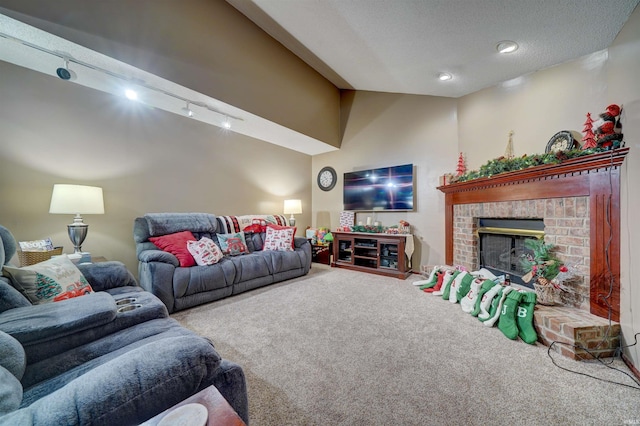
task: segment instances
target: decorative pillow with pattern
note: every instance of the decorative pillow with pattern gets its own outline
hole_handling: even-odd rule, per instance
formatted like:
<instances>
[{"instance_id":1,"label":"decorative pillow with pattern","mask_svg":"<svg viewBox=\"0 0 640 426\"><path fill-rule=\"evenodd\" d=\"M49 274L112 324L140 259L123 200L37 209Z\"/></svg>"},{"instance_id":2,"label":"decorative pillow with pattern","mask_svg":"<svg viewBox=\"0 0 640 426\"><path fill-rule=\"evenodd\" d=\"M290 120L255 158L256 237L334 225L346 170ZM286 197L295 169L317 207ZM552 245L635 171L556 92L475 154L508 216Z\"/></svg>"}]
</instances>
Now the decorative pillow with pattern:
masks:
<instances>
[{"instance_id":1,"label":"decorative pillow with pattern","mask_svg":"<svg viewBox=\"0 0 640 426\"><path fill-rule=\"evenodd\" d=\"M184 231L175 233L156 237L149 237L149 240L155 245L162 250L173 254L178 260L181 267L188 267L196 265L196 261L195 260L187 248L187 242L195 239L195 237L191 231Z\"/></svg>"},{"instance_id":2,"label":"decorative pillow with pattern","mask_svg":"<svg viewBox=\"0 0 640 426\"><path fill-rule=\"evenodd\" d=\"M187 247L190 253L194 258L197 264L201 266L217 264L224 256L221 250L215 242L209 238L203 237L198 241L187 241Z\"/></svg>"},{"instance_id":3,"label":"decorative pillow with pattern","mask_svg":"<svg viewBox=\"0 0 640 426\"><path fill-rule=\"evenodd\" d=\"M221 248L224 254L232 255L233 256L248 253L248 249L244 235L244 232L235 232L237 233L221 234L216 234Z\"/></svg>"},{"instance_id":4,"label":"decorative pillow with pattern","mask_svg":"<svg viewBox=\"0 0 640 426\"><path fill-rule=\"evenodd\" d=\"M36 264L21 268L4 265L3 270L4 274L10 278L12 285L24 295L33 304L42 304L72 298L94 292L92 288L81 272L67 256L59 256Z\"/></svg>"},{"instance_id":5,"label":"decorative pillow with pattern","mask_svg":"<svg viewBox=\"0 0 640 426\"><path fill-rule=\"evenodd\" d=\"M263 250L280 251L294 251L294 238L296 230L296 227L287 227L271 225L267 225L267 226Z\"/></svg>"}]
</instances>

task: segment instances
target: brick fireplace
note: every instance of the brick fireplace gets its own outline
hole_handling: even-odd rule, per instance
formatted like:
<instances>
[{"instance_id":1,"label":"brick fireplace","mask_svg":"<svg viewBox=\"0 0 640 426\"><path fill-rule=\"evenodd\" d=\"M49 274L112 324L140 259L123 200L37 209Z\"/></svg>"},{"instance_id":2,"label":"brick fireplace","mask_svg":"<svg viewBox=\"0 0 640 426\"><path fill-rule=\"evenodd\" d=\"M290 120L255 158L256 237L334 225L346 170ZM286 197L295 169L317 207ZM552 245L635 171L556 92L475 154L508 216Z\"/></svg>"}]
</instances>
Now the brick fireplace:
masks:
<instances>
[{"instance_id":1,"label":"brick fireplace","mask_svg":"<svg viewBox=\"0 0 640 426\"><path fill-rule=\"evenodd\" d=\"M545 241L557 245L559 257L576 270L576 279L568 284L570 291L561 295L563 307L541 308L536 310L536 326L543 342L560 341L575 343L592 348L601 341L610 316L612 321L619 321L620 305L620 289L619 284L620 268L619 169L628 151L628 148L593 154L564 161L559 164L538 166L485 178L445 185L437 188L445 194L445 260L447 264L459 264L473 270L479 266L477 226L479 218L544 219ZM616 338L594 349L606 356L615 348L619 333L619 325L615 324L608 336ZM583 356L584 352L560 348L559 352L574 358Z\"/></svg>"}]
</instances>

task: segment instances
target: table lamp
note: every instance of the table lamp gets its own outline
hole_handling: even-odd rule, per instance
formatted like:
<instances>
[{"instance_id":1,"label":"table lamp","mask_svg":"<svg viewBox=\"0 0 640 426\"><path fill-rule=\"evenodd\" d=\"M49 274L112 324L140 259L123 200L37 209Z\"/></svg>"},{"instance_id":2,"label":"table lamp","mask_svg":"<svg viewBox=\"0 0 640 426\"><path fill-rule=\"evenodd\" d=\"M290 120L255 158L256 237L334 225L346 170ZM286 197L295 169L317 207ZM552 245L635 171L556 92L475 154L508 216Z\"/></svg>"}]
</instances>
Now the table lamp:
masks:
<instances>
[{"instance_id":1,"label":"table lamp","mask_svg":"<svg viewBox=\"0 0 640 426\"><path fill-rule=\"evenodd\" d=\"M289 223L290 226L295 226L295 222L294 214L302 214L301 200L297 199L291 199L289 200L284 200L284 214L290 214Z\"/></svg>"},{"instance_id":2,"label":"table lamp","mask_svg":"<svg viewBox=\"0 0 640 426\"><path fill-rule=\"evenodd\" d=\"M60 184L54 184L49 213L56 214L75 214L74 222L68 225L68 234L70 239L74 246L74 255L79 255L82 251L81 246L86 237L88 230L88 225L84 223L81 214L104 214L104 210L103 193L102 188L82 185Z\"/></svg>"}]
</instances>

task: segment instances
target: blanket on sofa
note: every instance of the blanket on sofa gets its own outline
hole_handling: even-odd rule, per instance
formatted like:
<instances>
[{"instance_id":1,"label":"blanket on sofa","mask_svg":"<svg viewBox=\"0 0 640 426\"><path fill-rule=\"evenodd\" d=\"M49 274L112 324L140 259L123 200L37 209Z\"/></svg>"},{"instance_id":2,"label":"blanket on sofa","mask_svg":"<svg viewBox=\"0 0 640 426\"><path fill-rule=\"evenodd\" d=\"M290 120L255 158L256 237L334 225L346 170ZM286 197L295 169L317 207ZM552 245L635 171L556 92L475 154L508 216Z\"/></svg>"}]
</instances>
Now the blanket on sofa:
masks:
<instances>
[{"instance_id":1,"label":"blanket on sofa","mask_svg":"<svg viewBox=\"0 0 640 426\"><path fill-rule=\"evenodd\" d=\"M284 226L288 225L286 217L282 215L242 215L240 216L217 216L218 228L218 233L230 233L243 231L248 226L252 224L254 220L265 221L263 222Z\"/></svg>"}]
</instances>

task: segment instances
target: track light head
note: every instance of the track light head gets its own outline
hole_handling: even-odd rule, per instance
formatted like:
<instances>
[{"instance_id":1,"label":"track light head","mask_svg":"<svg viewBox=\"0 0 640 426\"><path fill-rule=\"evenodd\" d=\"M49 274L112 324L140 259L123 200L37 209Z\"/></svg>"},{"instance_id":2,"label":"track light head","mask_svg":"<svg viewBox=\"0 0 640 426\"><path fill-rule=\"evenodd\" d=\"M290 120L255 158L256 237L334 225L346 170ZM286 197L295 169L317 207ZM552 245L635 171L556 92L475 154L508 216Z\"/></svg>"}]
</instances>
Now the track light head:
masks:
<instances>
[{"instance_id":1,"label":"track light head","mask_svg":"<svg viewBox=\"0 0 640 426\"><path fill-rule=\"evenodd\" d=\"M182 112L188 117L191 118L194 116L194 112L190 109L190 103L188 100L186 103L186 107L182 108Z\"/></svg>"},{"instance_id":2,"label":"track light head","mask_svg":"<svg viewBox=\"0 0 640 426\"><path fill-rule=\"evenodd\" d=\"M76 73L74 71L70 70L68 66L69 60L65 58L64 63L64 67L60 67L56 69L56 73L60 79L67 81L71 80L75 80L77 77Z\"/></svg>"}]
</instances>

